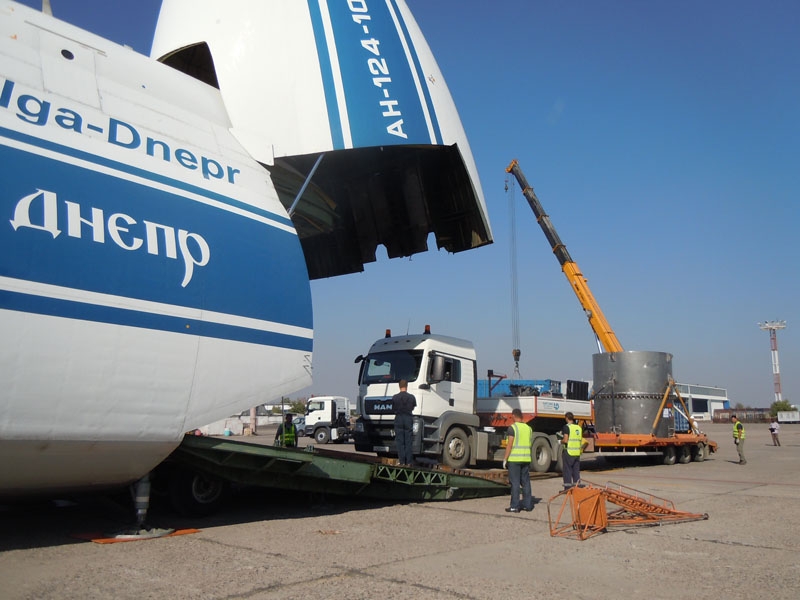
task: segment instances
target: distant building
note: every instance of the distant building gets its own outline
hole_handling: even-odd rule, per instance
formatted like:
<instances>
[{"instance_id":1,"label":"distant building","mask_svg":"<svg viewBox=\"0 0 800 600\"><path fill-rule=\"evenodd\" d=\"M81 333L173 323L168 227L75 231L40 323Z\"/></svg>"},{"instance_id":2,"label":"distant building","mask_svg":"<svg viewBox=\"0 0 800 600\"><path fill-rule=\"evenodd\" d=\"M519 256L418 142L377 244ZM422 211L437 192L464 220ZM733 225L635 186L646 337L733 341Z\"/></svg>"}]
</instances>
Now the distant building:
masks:
<instances>
[{"instance_id":1,"label":"distant building","mask_svg":"<svg viewBox=\"0 0 800 600\"><path fill-rule=\"evenodd\" d=\"M769 422L771 417L770 408L758 408L738 409L726 408L728 409L716 411L713 416L713 421L719 423L729 422L732 415L736 415L739 420L746 423L764 423Z\"/></svg>"},{"instance_id":2,"label":"distant building","mask_svg":"<svg viewBox=\"0 0 800 600\"><path fill-rule=\"evenodd\" d=\"M730 403L728 398L726 389L712 386L676 383L677 389L687 406L692 417L698 420L712 420L717 412L723 410L730 408Z\"/></svg>"}]
</instances>

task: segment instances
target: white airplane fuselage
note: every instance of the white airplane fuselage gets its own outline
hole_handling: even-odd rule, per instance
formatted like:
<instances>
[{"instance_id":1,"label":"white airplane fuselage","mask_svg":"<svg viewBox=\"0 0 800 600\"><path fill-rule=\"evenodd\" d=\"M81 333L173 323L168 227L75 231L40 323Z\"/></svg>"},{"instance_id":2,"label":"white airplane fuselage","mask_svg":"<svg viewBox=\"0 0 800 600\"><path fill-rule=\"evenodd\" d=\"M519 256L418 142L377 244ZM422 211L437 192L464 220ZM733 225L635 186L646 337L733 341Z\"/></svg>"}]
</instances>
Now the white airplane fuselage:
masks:
<instances>
[{"instance_id":1,"label":"white airplane fuselage","mask_svg":"<svg viewBox=\"0 0 800 600\"><path fill-rule=\"evenodd\" d=\"M0 179L0 336L0 493L120 484L137 479L159 463L180 443L184 432L309 385L312 344L312 318L309 280L297 234L266 173L233 138L219 91L141 55L14 3L0 3Z\"/></svg>"}]
</instances>

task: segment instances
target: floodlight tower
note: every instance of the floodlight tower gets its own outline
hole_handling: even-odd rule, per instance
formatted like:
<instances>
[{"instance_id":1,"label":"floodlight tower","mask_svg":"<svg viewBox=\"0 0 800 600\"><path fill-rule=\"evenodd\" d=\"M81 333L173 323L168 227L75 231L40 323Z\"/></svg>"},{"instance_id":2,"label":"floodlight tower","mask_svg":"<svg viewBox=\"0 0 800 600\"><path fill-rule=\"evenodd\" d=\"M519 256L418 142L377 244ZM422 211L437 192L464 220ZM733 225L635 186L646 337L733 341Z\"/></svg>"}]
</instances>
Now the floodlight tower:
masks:
<instances>
[{"instance_id":1,"label":"floodlight tower","mask_svg":"<svg viewBox=\"0 0 800 600\"><path fill-rule=\"evenodd\" d=\"M774 383L775 402L779 402L782 400L781 395L781 389L777 340L777 330L782 329L786 327L786 321L766 321L759 324L760 329L769 331L770 335L772 362Z\"/></svg>"}]
</instances>

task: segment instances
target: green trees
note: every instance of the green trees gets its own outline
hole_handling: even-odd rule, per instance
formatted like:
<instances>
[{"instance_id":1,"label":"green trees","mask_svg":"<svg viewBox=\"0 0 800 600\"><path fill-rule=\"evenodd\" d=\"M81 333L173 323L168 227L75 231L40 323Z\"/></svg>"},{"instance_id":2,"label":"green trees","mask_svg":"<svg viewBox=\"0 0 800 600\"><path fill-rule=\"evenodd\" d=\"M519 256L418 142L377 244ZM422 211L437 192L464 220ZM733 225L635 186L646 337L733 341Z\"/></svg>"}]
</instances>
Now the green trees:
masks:
<instances>
[{"instance_id":1,"label":"green trees","mask_svg":"<svg viewBox=\"0 0 800 600\"><path fill-rule=\"evenodd\" d=\"M284 397L281 403L273 405L272 410L273 414L281 414L282 408L286 412L297 414L305 414L306 398L298 398L292 401L289 397Z\"/></svg>"},{"instance_id":2,"label":"green trees","mask_svg":"<svg viewBox=\"0 0 800 600\"><path fill-rule=\"evenodd\" d=\"M775 417L779 411L791 411L796 410L792 405L789 400L782 400L773 402L770 407L770 415Z\"/></svg>"},{"instance_id":3,"label":"green trees","mask_svg":"<svg viewBox=\"0 0 800 600\"><path fill-rule=\"evenodd\" d=\"M297 399L291 402L289 409L291 413L301 414L299 415L305 414L306 400L304 399Z\"/></svg>"}]
</instances>

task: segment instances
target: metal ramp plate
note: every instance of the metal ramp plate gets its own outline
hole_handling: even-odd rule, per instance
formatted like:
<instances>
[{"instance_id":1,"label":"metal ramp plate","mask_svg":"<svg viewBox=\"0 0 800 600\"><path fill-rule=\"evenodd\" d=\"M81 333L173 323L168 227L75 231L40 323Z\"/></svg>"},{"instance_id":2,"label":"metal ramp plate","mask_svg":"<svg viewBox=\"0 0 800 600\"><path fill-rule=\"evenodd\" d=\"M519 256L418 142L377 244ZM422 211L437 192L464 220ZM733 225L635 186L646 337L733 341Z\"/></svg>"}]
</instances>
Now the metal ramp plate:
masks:
<instances>
[{"instance_id":1,"label":"metal ramp plate","mask_svg":"<svg viewBox=\"0 0 800 600\"><path fill-rule=\"evenodd\" d=\"M234 441L210 437L187 436L170 457L171 461L191 467L201 472L241 484L283 489L365 497L379 499L428 501L461 499L505 495L510 487L504 482L483 478L463 472L452 472L421 467L405 467L383 463L376 457L332 451L322 451L311 447L304 449L282 448L240 441Z\"/></svg>"}]
</instances>

